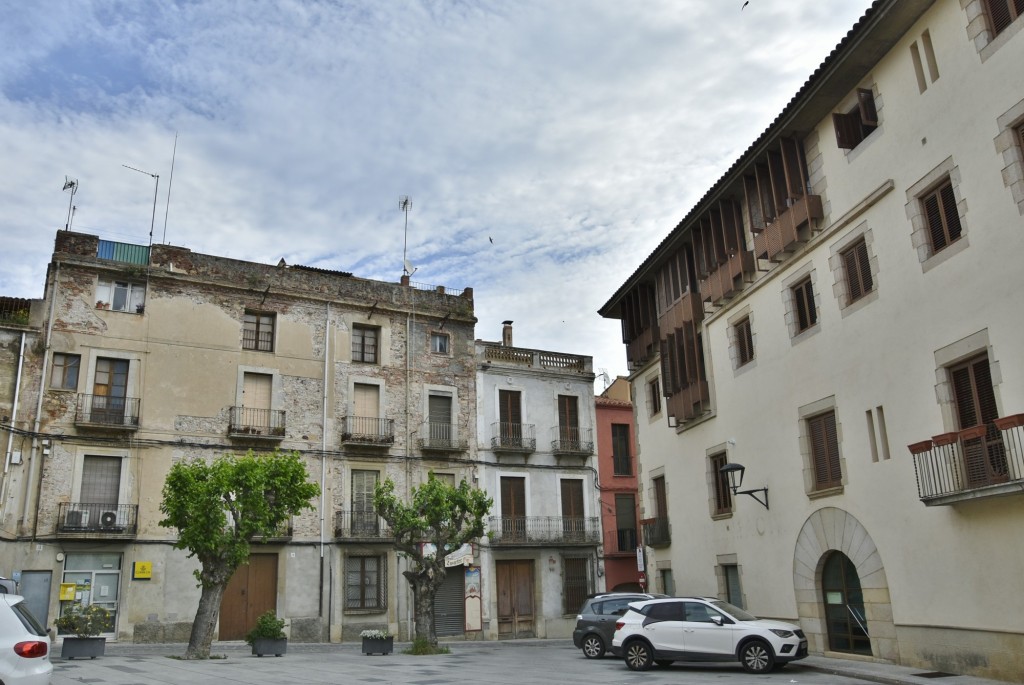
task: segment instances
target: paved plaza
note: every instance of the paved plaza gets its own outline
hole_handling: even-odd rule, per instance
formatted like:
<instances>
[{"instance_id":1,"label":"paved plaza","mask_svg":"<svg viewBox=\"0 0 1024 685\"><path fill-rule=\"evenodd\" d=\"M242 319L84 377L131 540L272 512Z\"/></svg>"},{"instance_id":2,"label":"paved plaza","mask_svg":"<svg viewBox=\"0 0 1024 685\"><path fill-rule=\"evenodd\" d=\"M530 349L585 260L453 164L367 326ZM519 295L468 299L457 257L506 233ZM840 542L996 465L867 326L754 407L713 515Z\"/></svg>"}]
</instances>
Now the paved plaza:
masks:
<instances>
[{"instance_id":1,"label":"paved plaza","mask_svg":"<svg viewBox=\"0 0 1024 685\"><path fill-rule=\"evenodd\" d=\"M745 673L738 665L675 665L642 673L630 672L619 658L588 660L567 640L529 640L501 642L448 642L451 654L426 657L402 654L407 644L395 644L395 654L363 656L358 643L334 644L291 644L285 657L253 657L244 643L216 643L211 653L224 657L199 662L176 659L184 652L184 645L153 645L109 644L106 655L94 660L63 660L55 655L52 685L280 685L301 684L443 685L459 683L490 683L496 685L523 685L537 683L604 685L739 685L774 683L780 685L850 685L873 682L895 685L997 685L997 681L961 676L926 678L917 669L849 660L812 657L770 674L756 676Z\"/></svg>"}]
</instances>

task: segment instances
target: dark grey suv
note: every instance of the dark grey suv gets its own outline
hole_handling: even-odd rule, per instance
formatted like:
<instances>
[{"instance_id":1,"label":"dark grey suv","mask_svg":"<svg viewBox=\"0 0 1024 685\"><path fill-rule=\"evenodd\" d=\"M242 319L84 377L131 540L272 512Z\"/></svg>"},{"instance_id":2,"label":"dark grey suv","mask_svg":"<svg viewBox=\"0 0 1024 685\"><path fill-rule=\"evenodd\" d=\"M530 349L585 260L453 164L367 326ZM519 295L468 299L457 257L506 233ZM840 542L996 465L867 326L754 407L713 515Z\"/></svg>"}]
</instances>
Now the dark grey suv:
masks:
<instances>
[{"instance_id":1,"label":"dark grey suv","mask_svg":"<svg viewBox=\"0 0 1024 685\"><path fill-rule=\"evenodd\" d=\"M616 622L628 609L628 603L666 597L666 595L634 592L611 592L594 595L586 600L577 617L577 623L573 635L574 646L582 649L584 656L592 659L602 657L611 644Z\"/></svg>"}]
</instances>

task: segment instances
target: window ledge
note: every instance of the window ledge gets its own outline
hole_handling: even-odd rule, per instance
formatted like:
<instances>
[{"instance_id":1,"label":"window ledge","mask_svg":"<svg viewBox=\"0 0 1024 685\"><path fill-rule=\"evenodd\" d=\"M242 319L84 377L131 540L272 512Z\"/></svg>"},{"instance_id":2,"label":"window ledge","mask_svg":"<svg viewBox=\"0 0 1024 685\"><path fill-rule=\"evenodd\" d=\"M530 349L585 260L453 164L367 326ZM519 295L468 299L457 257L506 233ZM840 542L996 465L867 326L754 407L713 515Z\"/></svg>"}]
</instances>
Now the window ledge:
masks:
<instances>
[{"instance_id":1,"label":"window ledge","mask_svg":"<svg viewBox=\"0 0 1024 685\"><path fill-rule=\"evenodd\" d=\"M1020 17L1018 17L998 35L982 48L979 52L982 63L984 63L990 58L1007 42L1020 31L1022 26L1024 26L1024 22L1019 21Z\"/></svg>"},{"instance_id":2,"label":"window ledge","mask_svg":"<svg viewBox=\"0 0 1024 685\"><path fill-rule=\"evenodd\" d=\"M376 609L344 609L343 613L347 615L360 615L379 614L383 614L387 612L387 608L387 607Z\"/></svg>"},{"instance_id":3,"label":"window ledge","mask_svg":"<svg viewBox=\"0 0 1024 685\"><path fill-rule=\"evenodd\" d=\"M811 500L843 494L844 486L842 485L832 487L816 490L807 493L808 498Z\"/></svg>"},{"instance_id":4,"label":"window ledge","mask_svg":"<svg viewBox=\"0 0 1024 685\"><path fill-rule=\"evenodd\" d=\"M724 520L729 519L733 517L733 511L727 511L729 512L724 512L712 514L711 518L713 521Z\"/></svg>"},{"instance_id":5,"label":"window ledge","mask_svg":"<svg viewBox=\"0 0 1024 685\"><path fill-rule=\"evenodd\" d=\"M958 239L941 250L933 254L922 263L922 273L926 273L958 254L969 246L968 237L965 230Z\"/></svg>"},{"instance_id":6,"label":"window ledge","mask_svg":"<svg viewBox=\"0 0 1024 685\"><path fill-rule=\"evenodd\" d=\"M858 311L868 304L877 300L879 295L877 285L871 290L871 291L863 295L855 301L851 302L841 309L841 319Z\"/></svg>"},{"instance_id":7,"label":"window ledge","mask_svg":"<svg viewBox=\"0 0 1024 685\"><path fill-rule=\"evenodd\" d=\"M795 346L806 339L816 334L820 331L821 326L819 322L798 333L791 338L791 345Z\"/></svg>"}]
</instances>

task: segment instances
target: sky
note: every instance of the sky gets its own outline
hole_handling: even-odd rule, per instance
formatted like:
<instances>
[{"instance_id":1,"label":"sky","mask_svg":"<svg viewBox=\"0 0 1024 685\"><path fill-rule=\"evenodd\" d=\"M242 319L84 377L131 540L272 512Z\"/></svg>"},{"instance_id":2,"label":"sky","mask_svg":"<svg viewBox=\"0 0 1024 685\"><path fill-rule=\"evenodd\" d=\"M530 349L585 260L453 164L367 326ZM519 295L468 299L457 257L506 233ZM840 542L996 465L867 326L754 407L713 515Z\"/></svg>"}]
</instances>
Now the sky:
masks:
<instances>
[{"instance_id":1,"label":"sky","mask_svg":"<svg viewBox=\"0 0 1024 685\"><path fill-rule=\"evenodd\" d=\"M394 282L403 274L403 253L414 268L413 282L474 290L477 339L500 340L502 320L514 320L515 346L593 356L596 374L627 374L619 324L595 313L766 127L869 6L865 0L685 0L167 0L0 0L0 295L40 298L56 231L64 228L73 202L72 229L125 243L172 243L203 253L274 264L280 260ZM79 181L75 197L62 190L66 177ZM398 204L402 195L412 199L407 221Z\"/></svg>"}]
</instances>

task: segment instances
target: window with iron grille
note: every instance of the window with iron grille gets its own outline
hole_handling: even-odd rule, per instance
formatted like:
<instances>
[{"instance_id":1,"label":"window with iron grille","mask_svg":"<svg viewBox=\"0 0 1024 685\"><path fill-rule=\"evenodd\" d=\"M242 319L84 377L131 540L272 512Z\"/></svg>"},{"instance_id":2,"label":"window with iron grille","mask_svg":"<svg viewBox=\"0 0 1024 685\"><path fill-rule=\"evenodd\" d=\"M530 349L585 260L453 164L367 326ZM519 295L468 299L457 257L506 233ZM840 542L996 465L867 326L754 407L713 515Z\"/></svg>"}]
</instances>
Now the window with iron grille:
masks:
<instances>
[{"instance_id":1,"label":"window with iron grille","mask_svg":"<svg viewBox=\"0 0 1024 685\"><path fill-rule=\"evenodd\" d=\"M816 490L821 490L841 486L842 479L835 411L830 411L819 415L808 418L807 423L814 480Z\"/></svg>"},{"instance_id":2,"label":"window with iron grille","mask_svg":"<svg viewBox=\"0 0 1024 685\"><path fill-rule=\"evenodd\" d=\"M735 342L737 350L737 366L742 366L752 361L754 357L754 350L750 317L748 316L737 323L734 327Z\"/></svg>"},{"instance_id":3,"label":"window with iron grille","mask_svg":"<svg viewBox=\"0 0 1024 685\"><path fill-rule=\"evenodd\" d=\"M928 233L933 254L942 250L960 238L962 231L955 195L951 181L947 179L944 183L921 198L921 202L928 229Z\"/></svg>"},{"instance_id":4,"label":"window with iron grille","mask_svg":"<svg viewBox=\"0 0 1024 685\"><path fill-rule=\"evenodd\" d=\"M248 350L266 351L271 352L274 346L274 332L276 315L271 313L263 313L246 310L243 322L243 335L242 348Z\"/></svg>"},{"instance_id":5,"label":"window with iron grille","mask_svg":"<svg viewBox=\"0 0 1024 685\"><path fill-rule=\"evenodd\" d=\"M874 286L872 277L866 240L862 237L853 245L841 253L848 294L848 304L856 301L873 290Z\"/></svg>"},{"instance_id":6,"label":"window with iron grille","mask_svg":"<svg viewBox=\"0 0 1024 685\"><path fill-rule=\"evenodd\" d=\"M714 499L714 511L715 515L724 514L732 512L732 505L731 492L729 486L728 475L720 470L727 464L727 456L725 452L721 452L710 456L709 461Z\"/></svg>"},{"instance_id":7,"label":"window with iron grille","mask_svg":"<svg viewBox=\"0 0 1024 685\"><path fill-rule=\"evenodd\" d=\"M651 417L661 412L661 396L660 379L656 377L647 384L648 397L648 412Z\"/></svg>"},{"instance_id":8,"label":"window with iron grille","mask_svg":"<svg viewBox=\"0 0 1024 685\"><path fill-rule=\"evenodd\" d=\"M352 328L352 360L355 362L372 363L374 364L378 363L378 350L379 328L364 326L355 323Z\"/></svg>"},{"instance_id":9,"label":"window with iron grille","mask_svg":"<svg viewBox=\"0 0 1024 685\"><path fill-rule=\"evenodd\" d=\"M628 476L632 474L632 467L630 453L630 433L628 424L613 424L611 426L612 437L613 467L614 475Z\"/></svg>"},{"instance_id":10,"label":"window with iron grille","mask_svg":"<svg viewBox=\"0 0 1024 685\"><path fill-rule=\"evenodd\" d=\"M879 120L874 98L873 91L869 89L857 89L857 105L847 113L833 113L833 120L838 147L849 150L856 148L868 135L878 127Z\"/></svg>"},{"instance_id":11,"label":"window with iron grille","mask_svg":"<svg viewBox=\"0 0 1024 685\"><path fill-rule=\"evenodd\" d=\"M984 0L986 12L993 35L994 36L999 34L1024 13L1024 0Z\"/></svg>"},{"instance_id":12,"label":"window with iron grille","mask_svg":"<svg viewBox=\"0 0 1024 685\"><path fill-rule=\"evenodd\" d=\"M382 555L372 556L350 556L346 558L345 603L345 610L350 611L382 611L386 610L387 587L386 556Z\"/></svg>"},{"instance_id":13,"label":"window with iron grille","mask_svg":"<svg viewBox=\"0 0 1024 685\"><path fill-rule=\"evenodd\" d=\"M796 319L797 333L803 332L817 323L817 314L814 296L812 280L809 276L791 288Z\"/></svg>"},{"instance_id":14,"label":"window with iron grille","mask_svg":"<svg viewBox=\"0 0 1024 685\"><path fill-rule=\"evenodd\" d=\"M72 390L77 390L81 358L80 355L60 353L54 353L50 379L50 387L55 389Z\"/></svg>"},{"instance_id":15,"label":"window with iron grille","mask_svg":"<svg viewBox=\"0 0 1024 685\"><path fill-rule=\"evenodd\" d=\"M576 614L582 606L587 596L591 592L589 571L590 567L589 559L585 557L569 557L563 559L563 595L564 601L563 614Z\"/></svg>"}]
</instances>

